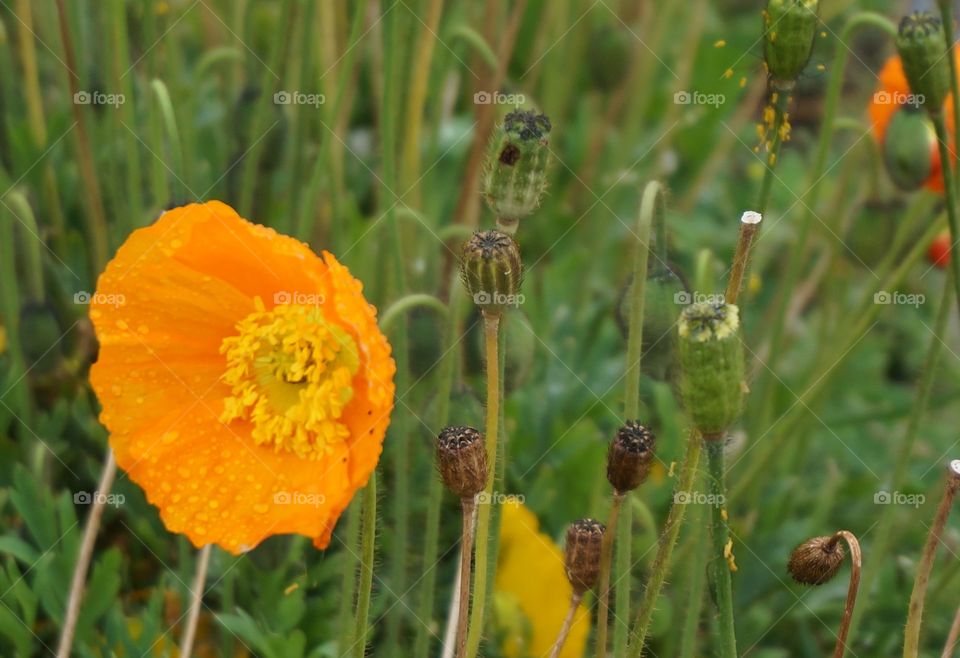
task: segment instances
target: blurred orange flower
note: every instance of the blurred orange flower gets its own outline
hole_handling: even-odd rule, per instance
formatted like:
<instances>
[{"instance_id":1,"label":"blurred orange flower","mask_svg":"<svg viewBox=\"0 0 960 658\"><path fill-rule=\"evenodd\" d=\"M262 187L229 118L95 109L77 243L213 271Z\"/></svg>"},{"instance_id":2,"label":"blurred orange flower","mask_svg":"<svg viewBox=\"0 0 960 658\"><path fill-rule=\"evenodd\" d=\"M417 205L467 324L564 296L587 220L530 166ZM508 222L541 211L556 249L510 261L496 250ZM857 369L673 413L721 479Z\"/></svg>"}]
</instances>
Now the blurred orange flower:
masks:
<instances>
[{"instance_id":1,"label":"blurred orange flower","mask_svg":"<svg viewBox=\"0 0 960 658\"><path fill-rule=\"evenodd\" d=\"M319 549L327 546L334 524L358 488L364 486L378 461L393 404L395 367L387 341L377 327L375 310L362 296L362 286L329 252L318 258L305 244L243 219L229 206L216 201L179 207L163 214L156 223L131 234L101 276L89 310L101 347L89 377L103 407L100 419L108 429L118 463L158 508L168 530L184 534L197 546L214 543L235 554L250 549L269 536L288 532L311 536Z\"/></svg>"},{"instance_id":2,"label":"blurred orange flower","mask_svg":"<svg viewBox=\"0 0 960 658\"><path fill-rule=\"evenodd\" d=\"M910 95L911 91L903 70L901 61L898 55L893 55L888 59L878 75L879 83L868 108L875 138L878 144L883 145L887 128L893 117ZM928 189L940 192L944 191L942 174L936 142L934 140L931 150L931 166L930 175L925 184ZM955 133L953 122L953 97L947 99L943 109L947 130L953 142ZM960 51L954 48L954 56L960 66Z\"/></svg>"}]
</instances>

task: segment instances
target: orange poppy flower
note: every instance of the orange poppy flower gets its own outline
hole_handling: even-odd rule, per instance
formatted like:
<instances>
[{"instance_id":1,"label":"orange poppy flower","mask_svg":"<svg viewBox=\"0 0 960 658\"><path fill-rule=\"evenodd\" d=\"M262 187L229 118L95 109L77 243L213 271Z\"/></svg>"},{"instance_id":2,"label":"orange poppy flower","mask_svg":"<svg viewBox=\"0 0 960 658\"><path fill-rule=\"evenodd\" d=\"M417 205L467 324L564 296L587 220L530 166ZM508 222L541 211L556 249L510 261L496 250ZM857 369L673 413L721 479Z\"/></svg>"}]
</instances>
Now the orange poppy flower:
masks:
<instances>
[{"instance_id":1,"label":"orange poppy flower","mask_svg":"<svg viewBox=\"0 0 960 658\"><path fill-rule=\"evenodd\" d=\"M170 531L184 534L197 546L214 543L235 554L249 549L273 534L296 533L312 537L317 548L327 547L335 521L377 465L393 402L395 368L387 341L378 328L374 308L362 297L362 286L331 254L315 255L305 244L243 219L229 206L216 201L179 207L163 214L152 226L131 233L99 279L89 312L100 343L99 357L89 376L102 405L101 422L107 427L118 464L142 488Z\"/></svg>"},{"instance_id":2,"label":"orange poppy flower","mask_svg":"<svg viewBox=\"0 0 960 658\"><path fill-rule=\"evenodd\" d=\"M883 144L887 128L896 112L900 109L902 103L909 100L911 91L903 70L901 61L898 55L893 55L888 59L878 75L879 83L870 103L868 110L872 124L874 137L879 145ZM942 172L936 142L933 140L931 151L931 170L925 185L928 189L940 192L944 191ZM948 133L953 141L954 132L953 119L953 99L949 96L944 106L944 115ZM960 50L954 48L954 56L960 66Z\"/></svg>"}]
</instances>

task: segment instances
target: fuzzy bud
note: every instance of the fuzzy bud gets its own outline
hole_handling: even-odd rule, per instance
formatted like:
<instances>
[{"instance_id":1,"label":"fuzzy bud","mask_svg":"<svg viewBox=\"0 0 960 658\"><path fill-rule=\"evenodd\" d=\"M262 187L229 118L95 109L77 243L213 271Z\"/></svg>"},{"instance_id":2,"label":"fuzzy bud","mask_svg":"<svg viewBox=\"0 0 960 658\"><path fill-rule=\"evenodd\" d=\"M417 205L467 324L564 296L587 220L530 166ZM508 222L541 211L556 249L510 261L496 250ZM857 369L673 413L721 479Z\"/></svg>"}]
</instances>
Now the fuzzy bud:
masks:
<instances>
[{"instance_id":1,"label":"fuzzy bud","mask_svg":"<svg viewBox=\"0 0 960 658\"><path fill-rule=\"evenodd\" d=\"M565 558L565 568L568 579L576 593L580 594L594 587L598 579L600 567L601 549L605 527L602 523L593 519L586 518L574 522L568 529L566 535Z\"/></svg>"},{"instance_id":2,"label":"fuzzy bud","mask_svg":"<svg viewBox=\"0 0 960 658\"><path fill-rule=\"evenodd\" d=\"M902 63L905 76L913 93L917 98L917 102L925 107L929 112L934 113L940 110L950 92L950 73L943 28L939 18L928 12L914 12L901 19L896 44Z\"/></svg>"},{"instance_id":3,"label":"fuzzy bud","mask_svg":"<svg viewBox=\"0 0 960 658\"><path fill-rule=\"evenodd\" d=\"M438 437L437 448L437 464L445 486L453 493L462 498L471 498L484 489L488 476L487 456L484 438L478 430L465 426L451 426L443 429Z\"/></svg>"},{"instance_id":4,"label":"fuzzy bud","mask_svg":"<svg viewBox=\"0 0 960 658\"><path fill-rule=\"evenodd\" d=\"M769 0L763 14L765 46L765 60L769 73L774 80L782 82L791 82L797 79L807 64L810 58L816 34L818 18L818 0Z\"/></svg>"},{"instance_id":5,"label":"fuzzy bud","mask_svg":"<svg viewBox=\"0 0 960 658\"><path fill-rule=\"evenodd\" d=\"M538 207L546 186L546 172L549 153L548 138L552 126L548 117L535 111L515 110L507 115L494 134L483 174L482 189L489 206L498 218L498 226L512 234L516 231L518 221L532 213Z\"/></svg>"},{"instance_id":6,"label":"fuzzy bud","mask_svg":"<svg viewBox=\"0 0 960 658\"><path fill-rule=\"evenodd\" d=\"M685 308L678 323L678 354L680 369L680 393L688 413L696 429L706 437L721 435L732 425L741 412L744 396L744 356L740 333L739 309L736 305L722 303L694 303Z\"/></svg>"},{"instance_id":7,"label":"fuzzy bud","mask_svg":"<svg viewBox=\"0 0 960 658\"><path fill-rule=\"evenodd\" d=\"M654 456L655 436L648 428L636 421L628 421L617 432L609 448L607 458L607 479L618 494L623 494L636 488L646 480Z\"/></svg>"},{"instance_id":8,"label":"fuzzy bud","mask_svg":"<svg viewBox=\"0 0 960 658\"><path fill-rule=\"evenodd\" d=\"M500 313L505 306L517 306L520 301L519 292L522 280L523 269L518 243L510 236L497 230L477 231L463 246L461 260L461 277L475 305L485 312Z\"/></svg>"},{"instance_id":9,"label":"fuzzy bud","mask_svg":"<svg viewBox=\"0 0 960 658\"><path fill-rule=\"evenodd\" d=\"M930 118L923 112L915 111L912 106L904 105L895 112L886 130L882 149L885 167L892 181L903 191L915 191L925 184L933 172L935 163L939 161L938 148L935 131Z\"/></svg>"},{"instance_id":10,"label":"fuzzy bud","mask_svg":"<svg viewBox=\"0 0 960 658\"><path fill-rule=\"evenodd\" d=\"M840 543L835 537L823 536L810 539L797 546L791 554L788 564L788 569L792 576L797 582L808 585L821 585L829 581L835 576L843 562L845 554L844 550Z\"/></svg>"}]
</instances>

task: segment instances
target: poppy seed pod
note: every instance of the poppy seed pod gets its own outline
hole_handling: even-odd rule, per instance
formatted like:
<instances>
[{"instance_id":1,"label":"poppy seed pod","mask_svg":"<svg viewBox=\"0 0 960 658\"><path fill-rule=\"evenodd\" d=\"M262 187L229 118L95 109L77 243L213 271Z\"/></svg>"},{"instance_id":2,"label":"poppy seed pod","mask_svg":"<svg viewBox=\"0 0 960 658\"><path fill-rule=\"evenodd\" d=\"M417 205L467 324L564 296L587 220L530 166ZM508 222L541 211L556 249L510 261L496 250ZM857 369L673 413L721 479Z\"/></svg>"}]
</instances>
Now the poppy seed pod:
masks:
<instances>
[{"instance_id":1,"label":"poppy seed pod","mask_svg":"<svg viewBox=\"0 0 960 658\"><path fill-rule=\"evenodd\" d=\"M636 488L646 480L654 456L655 436L648 428L636 421L628 421L617 432L609 448L607 458L607 479L618 494L623 494Z\"/></svg>"},{"instance_id":2,"label":"poppy seed pod","mask_svg":"<svg viewBox=\"0 0 960 658\"><path fill-rule=\"evenodd\" d=\"M499 225L511 233L515 232L518 220L529 215L538 207L546 186L546 172L549 153L548 137L552 127L548 117L535 111L515 110L507 115L494 134L484 170L482 183L483 193L489 206L499 219Z\"/></svg>"},{"instance_id":3,"label":"poppy seed pod","mask_svg":"<svg viewBox=\"0 0 960 658\"><path fill-rule=\"evenodd\" d=\"M845 554L844 550L840 543L835 537L823 536L811 538L797 546L791 554L788 564L788 569L794 579L799 583L810 585L821 585L829 581L835 576L843 562Z\"/></svg>"},{"instance_id":4,"label":"poppy seed pod","mask_svg":"<svg viewBox=\"0 0 960 658\"><path fill-rule=\"evenodd\" d=\"M903 191L913 191L923 187L933 172L935 164L939 166L938 147L934 128L928 114L905 105L900 107L891 119L886 130L882 150L885 167L892 181Z\"/></svg>"},{"instance_id":5,"label":"poppy seed pod","mask_svg":"<svg viewBox=\"0 0 960 658\"><path fill-rule=\"evenodd\" d=\"M437 465L445 486L453 493L462 498L471 498L484 489L488 476L487 454L483 435L476 429L466 426L451 426L443 429L439 435L436 449Z\"/></svg>"},{"instance_id":6,"label":"poppy seed pod","mask_svg":"<svg viewBox=\"0 0 960 658\"><path fill-rule=\"evenodd\" d=\"M717 303L694 303L685 308L678 323L678 353L680 369L680 393L691 420L698 431L707 437L723 434L738 417L742 409L744 394L744 361L743 346L739 335L740 327L738 306L721 302Z\"/></svg>"},{"instance_id":7,"label":"poppy seed pod","mask_svg":"<svg viewBox=\"0 0 960 658\"><path fill-rule=\"evenodd\" d=\"M766 9L763 13L765 46L764 54L767 67L772 79L783 82L791 82L796 80L810 59L816 34L818 15L818 0L769 0Z\"/></svg>"},{"instance_id":8,"label":"poppy seed pod","mask_svg":"<svg viewBox=\"0 0 960 658\"><path fill-rule=\"evenodd\" d=\"M901 20L896 41L897 49L901 59L905 76L918 104L924 106L928 112L935 113L941 109L950 91L950 74L943 28L939 18L928 12L912 12Z\"/></svg>"},{"instance_id":9,"label":"poppy seed pod","mask_svg":"<svg viewBox=\"0 0 960 658\"><path fill-rule=\"evenodd\" d=\"M505 306L517 306L520 302L519 292L522 280L523 269L518 243L510 236L498 230L477 231L463 246L461 260L461 276L465 286L475 305L485 312L500 313Z\"/></svg>"},{"instance_id":10,"label":"poppy seed pod","mask_svg":"<svg viewBox=\"0 0 960 658\"><path fill-rule=\"evenodd\" d=\"M565 568L568 579L573 588L575 593L581 594L594 587L598 579L600 567L601 553L601 546L605 530L605 526L597 520L586 518L574 522L568 529L566 535L565 560Z\"/></svg>"}]
</instances>

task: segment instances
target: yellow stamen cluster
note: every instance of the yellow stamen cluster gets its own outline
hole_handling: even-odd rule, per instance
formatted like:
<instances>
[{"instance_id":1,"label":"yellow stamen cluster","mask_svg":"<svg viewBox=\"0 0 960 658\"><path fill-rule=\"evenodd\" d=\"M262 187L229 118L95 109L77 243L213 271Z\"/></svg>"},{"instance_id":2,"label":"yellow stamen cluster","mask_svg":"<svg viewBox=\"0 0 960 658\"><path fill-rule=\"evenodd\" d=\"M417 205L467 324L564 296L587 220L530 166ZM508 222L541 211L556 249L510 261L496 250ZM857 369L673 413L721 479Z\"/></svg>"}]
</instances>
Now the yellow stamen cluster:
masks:
<instances>
[{"instance_id":1,"label":"yellow stamen cluster","mask_svg":"<svg viewBox=\"0 0 960 658\"><path fill-rule=\"evenodd\" d=\"M278 305L269 311L257 297L254 311L237 324L238 335L223 339L219 352L226 356L227 368L222 379L231 389L232 395L225 397L220 421L249 420L253 425L252 437L257 444L273 444L275 451L288 450L303 458L316 459L331 449L332 445L347 438L350 430L339 420L353 393L352 378L359 368L357 345L347 332L324 318L321 306L295 305Z\"/></svg>"}]
</instances>

